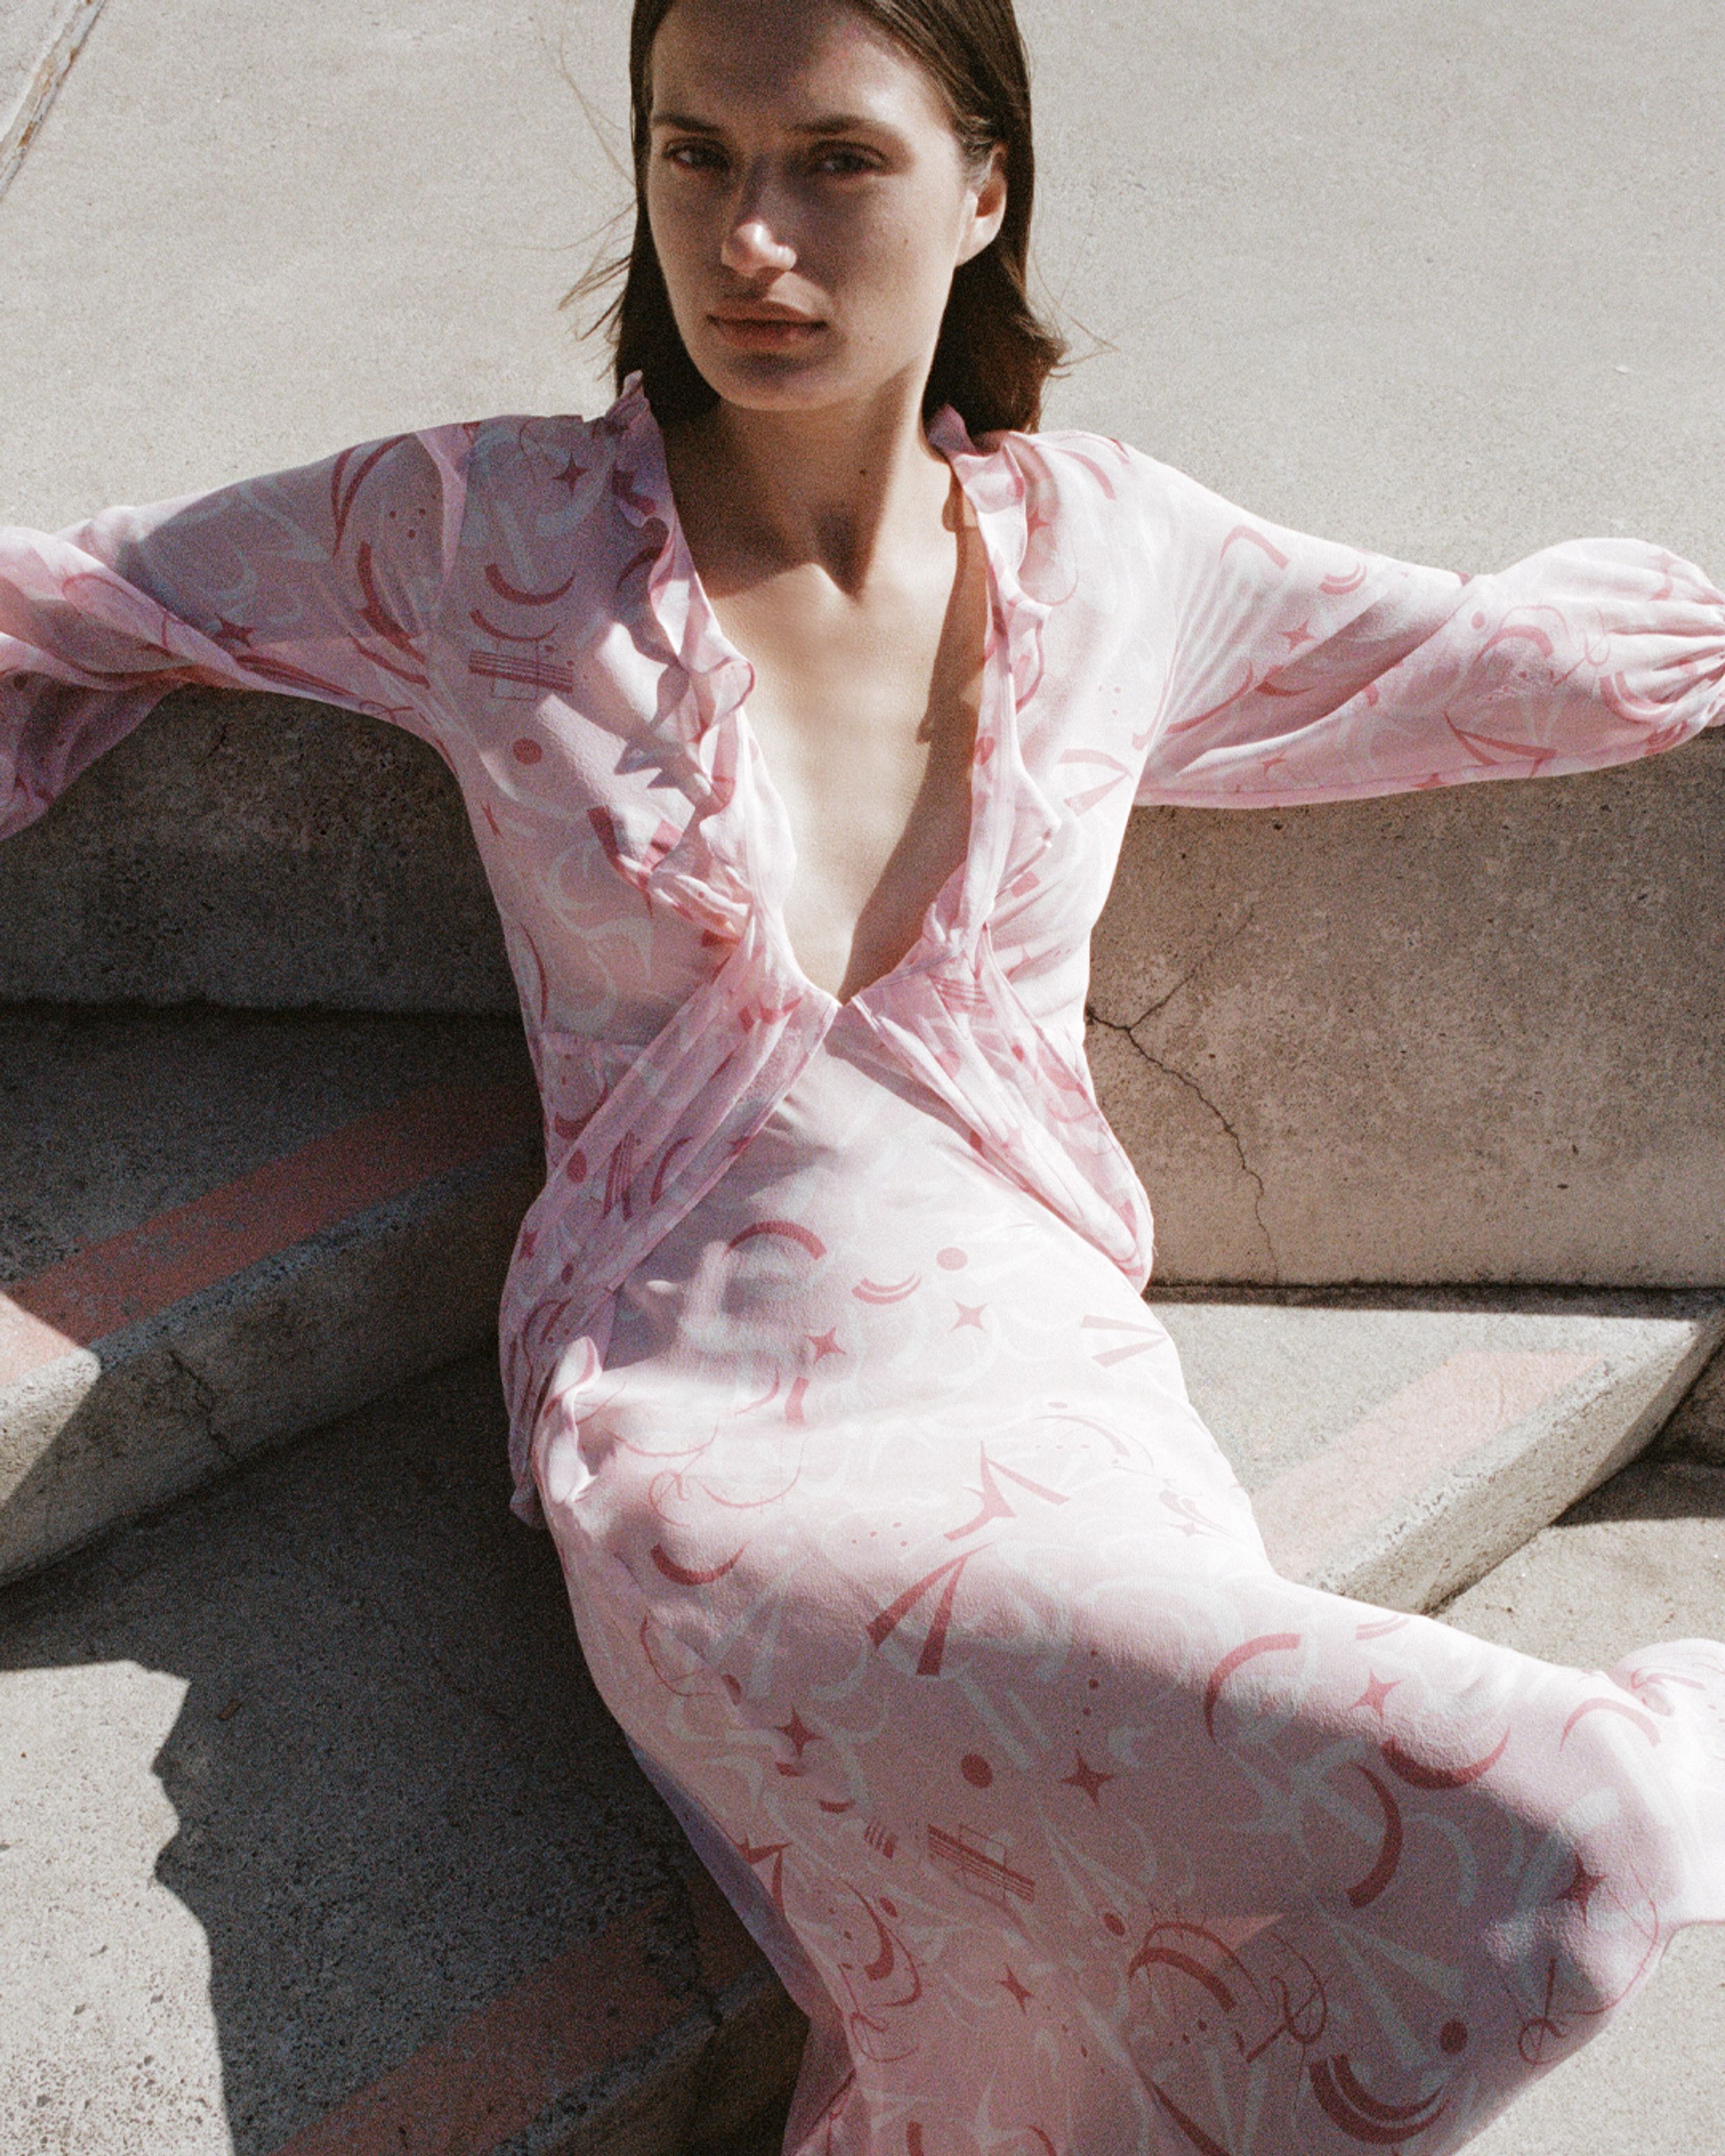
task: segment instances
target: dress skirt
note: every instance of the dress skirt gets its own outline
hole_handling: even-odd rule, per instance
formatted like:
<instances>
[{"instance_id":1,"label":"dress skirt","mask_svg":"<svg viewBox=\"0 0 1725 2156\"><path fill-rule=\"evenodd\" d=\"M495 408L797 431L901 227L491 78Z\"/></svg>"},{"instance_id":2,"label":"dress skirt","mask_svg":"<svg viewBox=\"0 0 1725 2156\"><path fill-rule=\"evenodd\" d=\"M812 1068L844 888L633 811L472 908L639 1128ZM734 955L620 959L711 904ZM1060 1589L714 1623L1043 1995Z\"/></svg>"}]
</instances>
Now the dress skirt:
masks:
<instances>
[{"instance_id":1,"label":"dress skirt","mask_svg":"<svg viewBox=\"0 0 1725 2156\"><path fill-rule=\"evenodd\" d=\"M1275 1573L1232 1471L1189 1402L1169 1337L1115 1269L1051 1214L979 1167L960 1129L877 1066L841 1027L726 1179L619 1293L597 1404L533 1463L591 1669L610 1708L812 2025L787 2148L812 2156L1124 2156L1131 2151L1296 2156L1458 2148L1524 2086L1585 2041L1650 1974L1676 1927L1725 1915L1725 1648L1667 1644L1598 1673L1555 1667L1426 1620L1319 1593Z\"/></svg>"}]
</instances>

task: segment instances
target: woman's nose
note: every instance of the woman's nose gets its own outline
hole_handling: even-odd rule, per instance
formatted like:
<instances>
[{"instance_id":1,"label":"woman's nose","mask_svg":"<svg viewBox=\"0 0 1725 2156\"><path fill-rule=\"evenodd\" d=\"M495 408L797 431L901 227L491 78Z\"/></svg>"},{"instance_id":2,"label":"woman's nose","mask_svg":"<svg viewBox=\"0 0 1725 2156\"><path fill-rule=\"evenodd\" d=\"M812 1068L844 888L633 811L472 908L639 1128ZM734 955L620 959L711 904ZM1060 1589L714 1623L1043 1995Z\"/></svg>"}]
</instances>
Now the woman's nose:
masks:
<instances>
[{"instance_id":1,"label":"woman's nose","mask_svg":"<svg viewBox=\"0 0 1725 2156\"><path fill-rule=\"evenodd\" d=\"M796 250L780 237L757 206L748 207L732 224L722 247L721 259L726 269L740 276L757 275L766 270L785 271L796 266Z\"/></svg>"}]
</instances>

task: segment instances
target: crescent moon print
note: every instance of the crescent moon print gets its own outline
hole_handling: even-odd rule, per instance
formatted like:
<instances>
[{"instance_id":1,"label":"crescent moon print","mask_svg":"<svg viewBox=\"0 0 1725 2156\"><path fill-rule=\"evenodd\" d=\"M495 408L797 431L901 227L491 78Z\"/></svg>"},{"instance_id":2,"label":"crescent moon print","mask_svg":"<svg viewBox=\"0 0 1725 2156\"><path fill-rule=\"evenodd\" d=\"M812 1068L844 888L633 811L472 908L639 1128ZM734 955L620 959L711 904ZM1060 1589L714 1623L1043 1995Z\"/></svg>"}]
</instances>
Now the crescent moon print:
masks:
<instances>
[{"instance_id":1,"label":"crescent moon print","mask_svg":"<svg viewBox=\"0 0 1725 2156\"><path fill-rule=\"evenodd\" d=\"M711 1586L725 1578L737 1564L744 1553L741 1548L717 1566L709 1568L685 1567L673 1560L661 1543L655 1543L650 1553L654 1563L665 1578L677 1585L688 1588Z\"/></svg>"},{"instance_id":2,"label":"crescent moon print","mask_svg":"<svg viewBox=\"0 0 1725 2156\"><path fill-rule=\"evenodd\" d=\"M1214 1742L1216 1738L1215 1716L1222 1690L1230 1677L1262 1655L1295 1651L1303 1644L1298 1633L1267 1634L1240 1644L1221 1659L1211 1674L1204 1690L1203 1708L1205 1728Z\"/></svg>"},{"instance_id":3,"label":"crescent moon print","mask_svg":"<svg viewBox=\"0 0 1725 2156\"><path fill-rule=\"evenodd\" d=\"M1231 548L1240 542L1258 547L1276 570L1286 570L1290 566L1290 557L1277 548L1266 534L1252 524L1242 523L1235 526L1223 542L1220 552L1224 558Z\"/></svg>"},{"instance_id":4,"label":"crescent moon print","mask_svg":"<svg viewBox=\"0 0 1725 2156\"><path fill-rule=\"evenodd\" d=\"M544 1109L548 1174L519 1232L499 1317L516 1512L551 1529L595 1686L811 2022L788 2156L1443 2156L1637 1991L1680 1922L1725 1920L1725 1647L1668 1641L1601 1675L1538 1664L1444 1624L1360 1605L1280 1577L1144 1294L1154 1233L1147 1195L1099 1106L1084 1058L1088 952L1132 809L1277 808L1629 765L1725 719L1725 596L1692 564L1624 538L1563 544L1471 581L1274 526L1137 451L1085 432L970 434L950 408L926 427L968 510L988 591L965 852L900 959L840 1004L799 968L784 917L798 861L782 795L743 711L753 677L694 569L650 403L635 378L597 420L513 415L362 443L320 463L49 534L0 526L0 834L29 824L175 687L305 694L410 731L453 773L500 910Z\"/></svg>"},{"instance_id":5,"label":"crescent moon print","mask_svg":"<svg viewBox=\"0 0 1725 2156\"><path fill-rule=\"evenodd\" d=\"M1368 1873L1348 1890L1348 1900L1357 1910L1367 1907L1383 1893L1393 1880L1399 1863L1405 1837L1399 1802L1387 1784L1368 1768L1356 1761L1355 1768L1372 1789L1383 1812L1383 1840L1378 1857Z\"/></svg>"},{"instance_id":6,"label":"crescent moon print","mask_svg":"<svg viewBox=\"0 0 1725 2156\"><path fill-rule=\"evenodd\" d=\"M794 1221L771 1219L751 1223L729 1239L726 1248L734 1251L757 1236L772 1235L798 1244L814 1259L819 1260L827 1256L827 1246L813 1231Z\"/></svg>"},{"instance_id":7,"label":"crescent moon print","mask_svg":"<svg viewBox=\"0 0 1725 2156\"><path fill-rule=\"evenodd\" d=\"M526 607L555 605L569 593L581 579L583 567L578 564L562 582L543 591L529 591L520 588L507 581L496 564L488 562L484 572L485 582L494 593L512 604Z\"/></svg>"},{"instance_id":8,"label":"crescent moon print","mask_svg":"<svg viewBox=\"0 0 1725 2156\"><path fill-rule=\"evenodd\" d=\"M906 1301L916 1294L922 1286L921 1274L913 1274L896 1283L886 1284L864 1280L853 1287L851 1292L857 1300L877 1306L886 1306Z\"/></svg>"},{"instance_id":9,"label":"crescent moon print","mask_svg":"<svg viewBox=\"0 0 1725 2156\"><path fill-rule=\"evenodd\" d=\"M1349 2139L1369 2146L1399 2148L1425 2133L1436 2123L1445 2107L1441 2091L1418 2103L1403 2106L1386 2104L1370 2096L1358 2082L1345 2055L1332 2058L1313 2062L1308 2069L1312 2088L1324 2112Z\"/></svg>"},{"instance_id":10,"label":"crescent moon print","mask_svg":"<svg viewBox=\"0 0 1725 2156\"><path fill-rule=\"evenodd\" d=\"M1409 1755L1394 1738L1382 1746L1382 1757L1400 1779L1417 1789L1433 1790L1461 1789L1479 1780L1495 1766L1507 1748L1511 1733L1508 1730L1489 1753L1455 1768L1427 1765Z\"/></svg>"},{"instance_id":11,"label":"crescent moon print","mask_svg":"<svg viewBox=\"0 0 1725 2156\"><path fill-rule=\"evenodd\" d=\"M1625 1700L1596 1697L1582 1702L1566 1719L1559 1741L1560 1744L1567 1742L1576 1725L1588 1715L1596 1712L1606 1712L1617 1715L1640 1730L1651 1743L1656 1745L1660 1741L1660 1731L1652 1717L1640 1707Z\"/></svg>"}]
</instances>

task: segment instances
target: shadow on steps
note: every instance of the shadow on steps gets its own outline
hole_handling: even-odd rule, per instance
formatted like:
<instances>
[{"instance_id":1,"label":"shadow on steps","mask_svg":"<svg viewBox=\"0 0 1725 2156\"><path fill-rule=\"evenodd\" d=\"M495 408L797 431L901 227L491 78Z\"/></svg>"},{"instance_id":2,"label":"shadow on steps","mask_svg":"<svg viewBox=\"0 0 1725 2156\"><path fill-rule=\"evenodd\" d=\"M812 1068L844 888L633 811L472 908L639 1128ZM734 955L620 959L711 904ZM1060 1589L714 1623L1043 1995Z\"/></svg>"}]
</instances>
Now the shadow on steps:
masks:
<instances>
[{"instance_id":1,"label":"shadow on steps","mask_svg":"<svg viewBox=\"0 0 1725 2156\"><path fill-rule=\"evenodd\" d=\"M508 1516L505 1419L489 1355L423 1379L294 1449L0 1595L0 1667L43 1671L131 1663L185 1685L179 1715L151 1767L178 1818L154 1874L196 1919L208 1945L208 2005L190 1984L172 2010L214 2025L220 2080L208 2094L239 2156L264 2156L585 1938L650 1902L660 1905L646 1951L660 1983L675 1998L696 1985L685 1880L696 1868L679 1831L642 1778L585 1674L552 1544ZM157 1961L149 1896L118 1876L101 1922L117 1948L108 1986L131 1992ZM59 1835L87 1834L115 1809L104 1792L65 1789Z\"/></svg>"}]
</instances>

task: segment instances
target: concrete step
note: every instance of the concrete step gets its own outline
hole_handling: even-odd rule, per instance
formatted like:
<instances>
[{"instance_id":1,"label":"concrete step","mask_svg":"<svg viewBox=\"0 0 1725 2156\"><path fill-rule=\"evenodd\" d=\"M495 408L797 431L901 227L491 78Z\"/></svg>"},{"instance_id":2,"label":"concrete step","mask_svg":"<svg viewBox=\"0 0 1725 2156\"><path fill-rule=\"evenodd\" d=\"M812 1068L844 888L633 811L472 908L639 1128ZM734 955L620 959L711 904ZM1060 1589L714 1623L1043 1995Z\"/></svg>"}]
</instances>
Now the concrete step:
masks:
<instances>
[{"instance_id":1,"label":"concrete step","mask_svg":"<svg viewBox=\"0 0 1725 2156\"><path fill-rule=\"evenodd\" d=\"M303 1434L414 1373L495 1339L495 1307L513 1235L541 1173L536 1112L518 1031L503 1021L31 1010L0 1013L0 1113L10 1138L0 1178L0 1578L16 1576L231 1468L259 1446ZM1648 1443L1725 1333L1720 1297L1433 1292L1159 1299L1155 1307L1178 1343L1195 1399L1255 1500L1273 1553L1286 1569L1385 1601L1425 1608L1476 1577ZM1112 1365L1148 1348L1145 1331L1098 1333L1097 1358Z\"/></svg>"},{"instance_id":2,"label":"concrete step","mask_svg":"<svg viewBox=\"0 0 1725 2156\"><path fill-rule=\"evenodd\" d=\"M536 1106L518 1027L503 1022L37 1010L0 1012L0 1579L18 1574L232 1467L260 1446L303 1434L424 1369L495 1340L496 1296L516 1226L542 1173Z\"/></svg>"},{"instance_id":3,"label":"concrete step","mask_svg":"<svg viewBox=\"0 0 1725 2156\"><path fill-rule=\"evenodd\" d=\"M230 1480L0 1595L0 2148L16 2156L75 2148L84 2156L477 2156L483 2152L721 2150L793 2074L801 2028L638 1769L585 1676L551 1544L508 1515L504 1418L489 1353L418 1380L297 1447L257 1458Z\"/></svg>"},{"instance_id":4,"label":"concrete step","mask_svg":"<svg viewBox=\"0 0 1725 2156\"><path fill-rule=\"evenodd\" d=\"M1481 1290L1240 1292L1227 1299L1157 1296L1153 1306L1178 1345L1192 1396L1248 1489L1272 1558L1285 1573L1393 1607L1429 1611L1465 1588L1645 1449L1680 1408L1725 1337L1725 1296ZM1704 1425L1692 1409L1683 1419L1686 1435Z\"/></svg>"},{"instance_id":5,"label":"concrete step","mask_svg":"<svg viewBox=\"0 0 1725 2156\"><path fill-rule=\"evenodd\" d=\"M259 1446L305 1433L413 1374L495 1338L495 1307L514 1233L541 1172L536 1111L518 1033L505 1022L35 1010L0 1013L0 1110L10 1140L0 1179L0 1578L15 1576L232 1467ZM1381 1599L1424 1608L1476 1577L1643 1447L1687 1390L1725 1330L1725 1304L1715 1296L1430 1293L1159 1300L1156 1306L1181 1348L1195 1399L1256 1501L1271 1549L1285 1568ZM1145 1332L1098 1335L1100 1360L1126 1361L1150 1345Z\"/></svg>"},{"instance_id":6,"label":"concrete step","mask_svg":"<svg viewBox=\"0 0 1725 2156\"><path fill-rule=\"evenodd\" d=\"M0 2146L18 2156L770 2156L794 2074L802 2025L753 1946L707 1883L596 1698L581 1664L550 1543L507 1516L502 1414L489 1357L433 1374L0 1597L0 1957L9 1973L0 2031ZM1632 1640L1717 1629L1725 1590L1725 1474L1696 1464L1656 1462L1620 1476L1450 1607L1452 1619L1534 1651L1599 1663ZM1710 2148L1717 2119L1721 1953L1686 1940L1672 1991L1657 1990L1635 2025L1658 2036L1650 2053L1614 2040L1609 2076L1587 2055L1538 2095L1540 2135L1501 2143L1526 2156L1584 2147L1598 2156L1638 2156L1637 2106L1653 2102L1662 2148Z\"/></svg>"}]
</instances>

